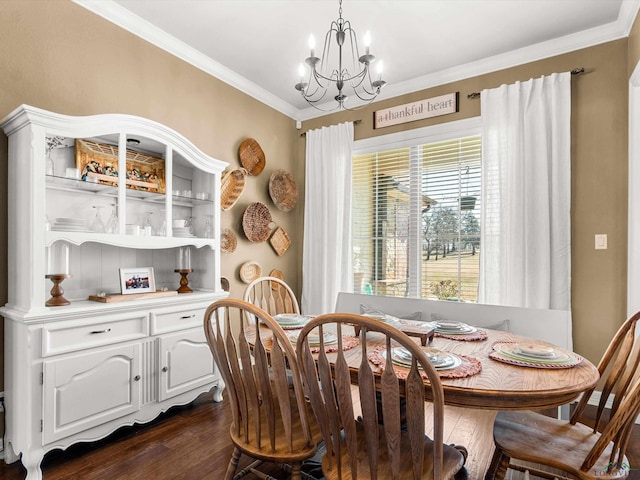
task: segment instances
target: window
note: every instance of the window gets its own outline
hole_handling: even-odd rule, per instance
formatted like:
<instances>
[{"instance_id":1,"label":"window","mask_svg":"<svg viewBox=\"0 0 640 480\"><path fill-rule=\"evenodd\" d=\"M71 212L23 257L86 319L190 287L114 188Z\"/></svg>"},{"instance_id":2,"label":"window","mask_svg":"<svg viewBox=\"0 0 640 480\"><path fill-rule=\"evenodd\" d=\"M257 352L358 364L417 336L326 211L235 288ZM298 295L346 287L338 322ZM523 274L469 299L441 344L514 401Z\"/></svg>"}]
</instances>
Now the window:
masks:
<instances>
[{"instance_id":1,"label":"window","mask_svg":"<svg viewBox=\"0 0 640 480\"><path fill-rule=\"evenodd\" d=\"M481 139L478 131L460 133L455 128L446 135L429 135L429 129L422 129L426 134L408 141L384 142L369 147L367 153L356 150L353 160L353 263L355 292L395 296L404 296L477 302L480 248Z\"/></svg>"}]
</instances>

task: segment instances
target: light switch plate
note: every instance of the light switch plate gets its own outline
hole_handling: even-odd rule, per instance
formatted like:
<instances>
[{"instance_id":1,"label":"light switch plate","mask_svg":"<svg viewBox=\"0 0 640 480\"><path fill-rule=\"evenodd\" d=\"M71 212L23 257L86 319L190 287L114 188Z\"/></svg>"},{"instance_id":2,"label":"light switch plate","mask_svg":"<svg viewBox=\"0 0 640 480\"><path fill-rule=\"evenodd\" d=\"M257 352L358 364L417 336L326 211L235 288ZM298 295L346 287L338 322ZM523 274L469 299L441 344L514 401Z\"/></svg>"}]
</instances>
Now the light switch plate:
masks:
<instances>
[{"instance_id":1,"label":"light switch plate","mask_svg":"<svg viewBox=\"0 0 640 480\"><path fill-rule=\"evenodd\" d=\"M607 249L607 234L596 234L595 237L595 248L596 250L601 249Z\"/></svg>"}]
</instances>

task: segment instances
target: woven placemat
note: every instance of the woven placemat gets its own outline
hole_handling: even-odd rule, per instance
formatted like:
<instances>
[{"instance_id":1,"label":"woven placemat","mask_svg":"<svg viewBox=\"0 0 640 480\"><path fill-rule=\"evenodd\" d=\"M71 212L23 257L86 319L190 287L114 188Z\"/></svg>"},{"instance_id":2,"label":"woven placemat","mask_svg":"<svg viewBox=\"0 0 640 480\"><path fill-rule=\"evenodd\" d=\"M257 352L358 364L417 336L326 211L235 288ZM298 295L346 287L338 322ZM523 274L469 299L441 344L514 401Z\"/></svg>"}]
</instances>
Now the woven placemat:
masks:
<instances>
[{"instance_id":1,"label":"woven placemat","mask_svg":"<svg viewBox=\"0 0 640 480\"><path fill-rule=\"evenodd\" d=\"M486 331L482 330L478 330L474 332L467 334L446 334L440 333L436 331L434 334L435 337L439 337L459 341L482 341L487 339L488 335Z\"/></svg>"},{"instance_id":2,"label":"woven placemat","mask_svg":"<svg viewBox=\"0 0 640 480\"><path fill-rule=\"evenodd\" d=\"M461 366L448 370L436 370L441 378L463 378L478 374L482 371L482 365L480 361L474 358L461 355L455 355L462 360ZM386 350L383 346L368 353L368 359L382 371L384 370L386 360L382 354ZM393 366L398 378L406 378L410 372L409 368L393 364ZM425 373L421 371L421 376L426 379L427 377Z\"/></svg>"},{"instance_id":3,"label":"woven placemat","mask_svg":"<svg viewBox=\"0 0 640 480\"><path fill-rule=\"evenodd\" d=\"M245 235L252 243L261 243L268 239L271 233L271 226L272 218L268 208L263 202L252 202L245 210L243 217L242 224Z\"/></svg>"},{"instance_id":4,"label":"woven placemat","mask_svg":"<svg viewBox=\"0 0 640 480\"><path fill-rule=\"evenodd\" d=\"M359 338L353 336L347 335L342 335L342 347L343 351L349 350L361 344ZM325 344L325 353L333 353L338 351L338 342L329 345ZM309 346L311 353L320 353L320 346ZM297 337L297 333L289 337L295 347L295 340ZM265 346L269 345L266 342Z\"/></svg>"},{"instance_id":5,"label":"woven placemat","mask_svg":"<svg viewBox=\"0 0 640 480\"><path fill-rule=\"evenodd\" d=\"M272 200L275 205L279 210L287 212L294 208L298 199L298 188L291 174L281 169L279 169L272 173L269 182L269 193Z\"/></svg>"}]
</instances>

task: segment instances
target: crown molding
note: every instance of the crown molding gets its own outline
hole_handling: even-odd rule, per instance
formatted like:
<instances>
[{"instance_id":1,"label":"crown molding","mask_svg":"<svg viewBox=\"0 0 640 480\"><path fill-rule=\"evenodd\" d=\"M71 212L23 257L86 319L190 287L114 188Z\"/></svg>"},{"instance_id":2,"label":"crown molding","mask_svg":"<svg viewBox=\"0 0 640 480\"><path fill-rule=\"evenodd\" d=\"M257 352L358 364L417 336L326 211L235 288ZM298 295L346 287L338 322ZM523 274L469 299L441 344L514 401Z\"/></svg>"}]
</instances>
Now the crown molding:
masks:
<instances>
[{"instance_id":1,"label":"crown molding","mask_svg":"<svg viewBox=\"0 0 640 480\"><path fill-rule=\"evenodd\" d=\"M440 71L395 84L387 85L377 100L388 99L445 84L532 62L626 37L628 36L640 9L640 0L623 0L618 19L614 22L566 36L526 47ZM177 57L295 120L303 121L324 116L335 112L321 111L312 107L299 109L269 92L165 32L111 0L71 0L76 4L87 9L120 27ZM576 65L575 68L582 67L588 69L589 65Z\"/></svg>"},{"instance_id":2,"label":"crown molding","mask_svg":"<svg viewBox=\"0 0 640 480\"><path fill-rule=\"evenodd\" d=\"M292 118L296 117L298 109L233 71L183 42L110 0L72 0L73 2L158 47L263 103Z\"/></svg>"}]
</instances>

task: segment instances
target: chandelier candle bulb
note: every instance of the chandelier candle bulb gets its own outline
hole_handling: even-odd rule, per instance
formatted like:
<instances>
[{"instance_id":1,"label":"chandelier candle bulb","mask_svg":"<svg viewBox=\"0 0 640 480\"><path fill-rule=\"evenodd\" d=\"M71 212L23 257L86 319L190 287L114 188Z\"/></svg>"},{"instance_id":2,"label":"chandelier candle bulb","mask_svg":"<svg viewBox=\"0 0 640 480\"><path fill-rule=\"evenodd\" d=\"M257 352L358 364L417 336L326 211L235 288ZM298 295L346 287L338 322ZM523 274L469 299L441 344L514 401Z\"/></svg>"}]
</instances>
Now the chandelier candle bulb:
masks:
<instances>
[{"instance_id":1,"label":"chandelier candle bulb","mask_svg":"<svg viewBox=\"0 0 640 480\"><path fill-rule=\"evenodd\" d=\"M369 55L370 53L370 48L371 38L369 30L368 32L367 30L363 38L363 42L365 46L366 51L366 55Z\"/></svg>"},{"instance_id":2,"label":"chandelier candle bulb","mask_svg":"<svg viewBox=\"0 0 640 480\"><path fill-rule=\"evenodd\" d=\"M310 50L310 56L311 58L314 57L315 51L315 45L316 45L314 37L312 33L309 37L308 43Z\"/></svg>"}]
</instances>

